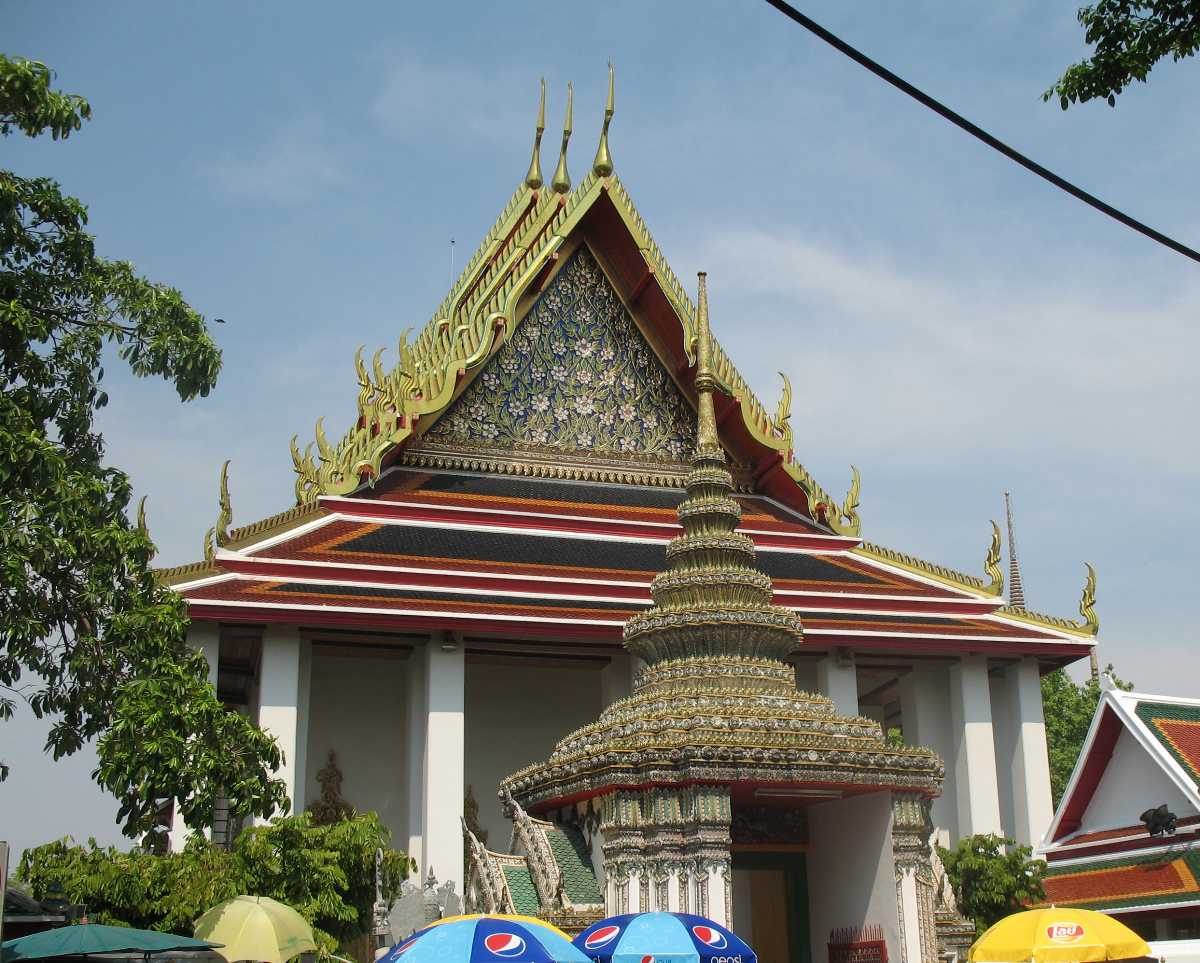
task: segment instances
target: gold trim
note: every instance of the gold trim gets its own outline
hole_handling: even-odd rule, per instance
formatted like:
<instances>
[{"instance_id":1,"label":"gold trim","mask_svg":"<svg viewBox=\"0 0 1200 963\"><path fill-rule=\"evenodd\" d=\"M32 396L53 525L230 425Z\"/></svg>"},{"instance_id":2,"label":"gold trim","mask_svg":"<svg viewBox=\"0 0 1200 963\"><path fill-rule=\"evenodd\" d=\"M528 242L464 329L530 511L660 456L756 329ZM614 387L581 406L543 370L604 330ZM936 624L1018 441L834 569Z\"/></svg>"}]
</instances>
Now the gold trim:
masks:
<instances>
[{"instance_id":1,"label":"gold trim","mask_svg":"<svg viewBox=\"0 0 1200 963\"><path fill-rule=\"evenodd\" d=\"M1015 608L1010 605L1005 605L996 609L994 614L1002 615L1007 618L1044 628L1049 628L1069 632L1082 638L1090 638L1092 633L1085 626L1081 626L1077 621L1061 617L1034 612L1021 608Z\"/></svg>"},{"instance_id":2,"label":"gold trim","mask_svg":"<svg viewBox=\"0 0 1200 963\"><path fill-rule=\"evenodd\" d=\"M567 167L567 157L568 145L573 129L573 84L567 83L567 103L559 159L551 183L551 190L558 194L565 195L571 190L571 182Z\"/></svg>"},{"instance_id":3,"label":"gold trim","mask_svg":"<svg viewBox=\"0 0 1200 963\"><path fill-rule=\"evenodd\" d=\"M227 458L222 466L219 483L219 513L214 528L216 544L223 547L230 541L229 526L232 521L232 510L228 480L228 469L231 461Z\"/></svg>"},{"instance_id":4,"label":"gold trim","mask_svg":"<svg viewBox=\"0 0 1200 963\"><path fill-rule=\"evenodd\" d=\"M1083 628L1093 637L1098 633L1099 621L1094 609L1096 598L1096 571L1090 563L1085 563L1088 575L1082 593L1079 609L1080 613L1084 620Z\"/></svg>"},{"instance_id":5,"label":"gold trim","mask_svg":"<svg viewBox=\"0 0 1200 963\"><path fill-rule=\"evenodd\" d=\"M535 137L530 164L524 183L529 190L537 190L541 188L544 182L540 164L540 157L541 143L545 128L545 110L546 88L544 76L540 81L540 98Z\"/></svg>"},{"instance_id":6,"label":"gold trim","mask_svg":"<svg viewBox=\"0 0 1200 963\"><path fill-rule=\"evenodd\" d=\"M164 586L170 586L212 575L220 574L220 570L210 561L205 560L167 568L157 569L153 572L155 579Z\"/></svg>"},{"instance_id":7,"label":"gold trim","mask_svg":"<svg viewBox=\"0 0 1200 963\"><path fill-rule=\"evenodd\" d=\"M325 515L324 510L316 503L306 503L286 510L242 527L231 530L227 546L232 551L269 536L276 535Z\"/></svg>"},{"instance_id":8,"label":"gold trim","mask_svg":"<svg viewBox=\"0 0 1200 963\"><path fill-rule=\"evenodd\" d=\"M900 552L864 540L860 546L851 549L851 553L886 562L901 568L933 579L956 588L977 592L986 592L987 586L983 579Z\"/></svg>"},{"instance_id":9,"label":"gold trim","mask_svg":"<svg viewBox=\"0 0 1200 963\"><path fill-rule=\"evenodd\" d=\"M1000 565L1001 555L1001 533L998 525L993 519L992 524L993 534L984 565L985 575L991 580L984 590L990 594L998 596L1002 593L1004 585L1004 576Z\"/></svg>"},{"instance_id":10,"label":"gold trim","mask_svg":"<svg viewBox=\"0 0 1200 963\"><path fill-rule=\"evenodd\" d=\"M609 150L608 139L609 127L614 114L615 101L614 96L615 82L613 65L611 60L608 65L608 75L609 81L608 94L600 139L592 167L593 173L599 177L607 177L613 173L614 167Z\"/></svg>"}]
</instances>

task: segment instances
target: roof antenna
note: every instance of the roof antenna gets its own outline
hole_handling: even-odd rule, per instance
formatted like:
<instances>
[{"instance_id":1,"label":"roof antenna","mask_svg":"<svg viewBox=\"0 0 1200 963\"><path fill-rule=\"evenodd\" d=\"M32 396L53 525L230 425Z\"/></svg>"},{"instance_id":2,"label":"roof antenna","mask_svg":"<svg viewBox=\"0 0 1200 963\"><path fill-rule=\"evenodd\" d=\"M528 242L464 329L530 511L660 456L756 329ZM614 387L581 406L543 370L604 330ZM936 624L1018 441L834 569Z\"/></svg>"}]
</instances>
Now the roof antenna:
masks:
<instances>
[{"instance_id":1,"label":"roof antenna","mask_svg":"<svg viewBox=\"0 0 1200 963\"><path fill-rule=\"evenodd\" d=\"M567 152L568 144L572 131L573 103L573 85L568 82L567 104L559 160L550 186L556 193L565 194L570 191L571 183L567 168Z\"/></svg>"},{"instance_id":2,"label":"roof antenna","mask_svg":"<svg viewBox=\"0 0 1200 963\"><path fill-rule=\"evenodd\" d=\"M614 112L614 68L611 60L608 65L609 82L608 97L606 104L602 129L600 140L593 164L593 173L600 177L608 177L613 173L614 167L608 147L608 131Z\"/></svg>"},{"instance_id":3,"label":"roof antenna","mask_svg":"<svg viewBox=\"0 0 1200 963\"><path fill-rule=\"evenodd\" d=\"M1006 510L1009 560L1010 567L1009 590L1009 605L1013 608L1019 610L1025 610L1025 602L1017 555L1010 493L1006 490L1004 494Z\"/></svg>"},{"instance_id":4,"label":"roof antenna","mask_svg":"<svg viewBox=\"0 0 1200 963\"><path fill-rule=\"evenodd\" d=\"M537 190L541 188L544 182L540 164L540 155L541 143L545 127L545 100L546 90L544 76L539 83L541 89L537 124L533 149L530 165L524 182L525 186L531 190Z\"/></svg>"}]
</instances>

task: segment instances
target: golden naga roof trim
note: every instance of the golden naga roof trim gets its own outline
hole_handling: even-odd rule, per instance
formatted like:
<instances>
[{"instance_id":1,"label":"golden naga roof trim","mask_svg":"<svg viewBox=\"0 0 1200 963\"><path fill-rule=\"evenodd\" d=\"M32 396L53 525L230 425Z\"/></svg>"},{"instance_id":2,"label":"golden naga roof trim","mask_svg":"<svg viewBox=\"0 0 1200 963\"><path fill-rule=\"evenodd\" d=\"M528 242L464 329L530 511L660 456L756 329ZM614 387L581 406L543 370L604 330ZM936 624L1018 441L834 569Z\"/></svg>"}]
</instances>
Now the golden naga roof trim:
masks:
<instances>
[{"instance_id":1,"label":"golden naga roof trim","mask_svg":"<svg viewBox=\"0 0 1200 963\"><path fill-rule=\"evenodd\" d=\"M851 550L853 553L890 564L924 576L952 587L975 592L988 592L987 584L983 578L971 575L894 550L865 540L861 545Z\"/></svg>"},{"instance_id":2,"label":"golden naga roof trim","mask_svg":"<svg viewBox=\"0 0 1200 963\"><path fill-rule=\"evenodd\" d=\"M1090 563L1085 563L1088 575L1082 593L1079 609L1080 613L1084 620L1083 628L1090 634L1094 636L1098 633L1099 621L1094 609L1096 598L1096 571Z\"/></svg>"},{"instance_id":3,"label":"golden naga roof trim","mask_svg":"<svg viewBox=\"0 0 1200 963\"><path fill-rule=\"evenodd\" d=\"M992 540L985 561L985 575L991 579L990 584L984 589L990 594L999 596L1003 592L1004 582L1003 572L1000 566L1001 554L1001 533L998 525L993 519L991 523L993 531Z\"/></svg>"}]
</instances>

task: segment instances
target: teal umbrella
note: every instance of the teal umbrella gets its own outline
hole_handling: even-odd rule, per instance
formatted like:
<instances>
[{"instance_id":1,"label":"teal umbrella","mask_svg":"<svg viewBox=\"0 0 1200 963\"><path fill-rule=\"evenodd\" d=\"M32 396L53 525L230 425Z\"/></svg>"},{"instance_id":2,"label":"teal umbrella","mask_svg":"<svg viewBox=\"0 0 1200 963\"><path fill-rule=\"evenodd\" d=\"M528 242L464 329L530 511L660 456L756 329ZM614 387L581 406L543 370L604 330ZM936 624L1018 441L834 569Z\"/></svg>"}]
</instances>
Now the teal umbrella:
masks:
<instances>
[{"instance_id":1,"label":"teal umbrella","mask_svg":"<svg viewBox=\"0 0 1200 963\"><path fill-rule=\"evenodd\" d=\"M16 961L48 959L96 954L136 952L148 955L169 952L207 950L220 945L201 940L165 933L120 927L85 923L48 930L5 942L0 949L0 963L16 963Z\"/></svg>"}]
</instances>

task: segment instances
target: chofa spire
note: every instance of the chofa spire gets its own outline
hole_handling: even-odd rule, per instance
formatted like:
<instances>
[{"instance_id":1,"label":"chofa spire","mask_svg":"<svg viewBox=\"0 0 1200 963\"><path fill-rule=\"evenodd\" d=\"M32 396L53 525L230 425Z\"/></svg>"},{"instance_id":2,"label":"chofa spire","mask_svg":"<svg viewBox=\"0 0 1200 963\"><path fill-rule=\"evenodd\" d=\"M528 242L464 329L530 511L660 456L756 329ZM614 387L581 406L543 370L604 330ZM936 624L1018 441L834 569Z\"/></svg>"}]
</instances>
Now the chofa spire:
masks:
<instances>
[{"instance_id":1,"label":"chofa spire","mask_svg":"<svg viewBox=\"0 0 1200 963\"><path fill-rule=\"evenodd\" d=\"M573 130L573 85L569 82L567 86L567 104L559 158L551 183L552 190L561 195L570 192L571 182L567 167L567 152L569 140Z\"/></svg>"},{"instance_id":2,"label":"chofa spire","mask_svg":"<svg viewBox=\"0 0 1200 963\"><path fill-rule=\"evenodd\" d=\"M701 272L698 283L695 384L698 411L696 445L686 483L687 496L677 511L683 534L673 539L667 547L667 568L650 583L654 606L627 621L624 632L625 648L651 664L674 659L710 660L751 659L779 662L796 649L803 635L800 619L793 611L772 605L772 580L755 566L754 541L736 530L741 516L740 504L732 497L733 483L718 436L713 394L717 383L712 367L712 338L709 325L706 275Z\"/></svg>"},{"instance_id":3,"label":"chofa spire","mask_svg":"<svg viewBox=\"0 0 1200 963\"><path fill-rule=\"evenodd\" d=\"M1009 579L1009 603L1014 609L1025 610L1025 601L1017 554L1012 507L1010 493L1006 490L1004 494L1006 511L1009 563L1010 572Z\"/></svg>"},{"instance_id":4,"label":"chofa spire","mask_svg":"<svg viewBox=\"0 0 1200 963\"><path fill-rule=\"evenodd\" d=\"M614 168L608 145L608 131L614 113L615 103L614 97L615 81L613 64L609 61L608 68L608 76L609 80L608 93L600 139L592 167L593 173L600 177L609 177L613 172Z\"/></svg>"},{"instance_id":5,"label":"chofa spire","mask_svg":"<svg viewBox=\"0 0 1200 963\"><path fill-rule=\"evenodd\" d=\"M541 77L540 86L540 97L538 115L535 137L530 165L524 182L525 186L532 190L537 190L541 188L544 182L540 162L541 143L545 128L545 110L546 90L545 79Z\"/></svg>"}]
</instances>

